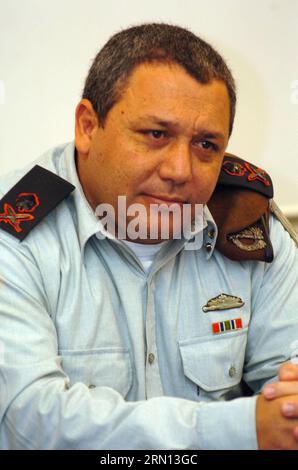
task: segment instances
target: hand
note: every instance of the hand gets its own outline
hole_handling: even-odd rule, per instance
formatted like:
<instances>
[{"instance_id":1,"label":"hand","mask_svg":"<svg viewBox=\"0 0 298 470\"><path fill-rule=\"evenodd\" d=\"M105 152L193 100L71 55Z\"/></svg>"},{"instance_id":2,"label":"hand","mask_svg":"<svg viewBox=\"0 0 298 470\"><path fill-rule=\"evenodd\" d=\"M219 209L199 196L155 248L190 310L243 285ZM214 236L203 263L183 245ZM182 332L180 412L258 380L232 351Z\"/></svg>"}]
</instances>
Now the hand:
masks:
<instances>
[{"instance_id":1,"label":"hand","mask_svg":"<svg viewBox=\"0 0 298 470\"><path fill-rule=\"evenodd\" d=\"M279 381L271 384L267 384L264 388L262 393L266 400L271 400L283 397L287 397L286 401L283 402L282 406L281 411L284 417L293 418L298 418L298 403L295 399L294 401L289 399L289 396L293 396L298 395L298 366L294 364L290 363L285 363L280 367L279 372Z\"/></svg>"},{"instance_id":2,"label":"hand","mask_svg":"<svg viewBox=\"0 0 298 470\"><path fill-rule=\"evenodd\" d=\"M273 450L277 449L290 450L298 450L298 419L291 417L292 418L282 416L281 409L288 403L292 403L298 410L298 395L292 395L272 400L266 400L262 394L257 398L256 413L256 425L258 444L260 450Z\"/></svg>"}]
</instances>

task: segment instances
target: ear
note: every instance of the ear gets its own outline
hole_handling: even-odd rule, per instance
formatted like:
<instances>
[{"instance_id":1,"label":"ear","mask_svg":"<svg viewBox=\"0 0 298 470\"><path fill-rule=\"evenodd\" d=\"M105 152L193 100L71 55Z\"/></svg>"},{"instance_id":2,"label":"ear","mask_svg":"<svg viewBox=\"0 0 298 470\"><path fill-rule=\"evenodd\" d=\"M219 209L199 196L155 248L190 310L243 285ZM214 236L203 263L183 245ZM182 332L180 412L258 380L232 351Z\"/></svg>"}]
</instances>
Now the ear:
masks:
<instances>
[{"instance_id":1,"label":"ear","mask_svg":"<svg viewBox=\"0 0 298 470\"><path fill-rule=\"evenodd\" d=\"M86 99L82 99L79 103L76 108L75 117L75 145L78 153L84 155L88 155L90 150L91 145L93 136L98 128L99 127L99 123L97 115L90 101Z\"/></svg>"}]
</instances>

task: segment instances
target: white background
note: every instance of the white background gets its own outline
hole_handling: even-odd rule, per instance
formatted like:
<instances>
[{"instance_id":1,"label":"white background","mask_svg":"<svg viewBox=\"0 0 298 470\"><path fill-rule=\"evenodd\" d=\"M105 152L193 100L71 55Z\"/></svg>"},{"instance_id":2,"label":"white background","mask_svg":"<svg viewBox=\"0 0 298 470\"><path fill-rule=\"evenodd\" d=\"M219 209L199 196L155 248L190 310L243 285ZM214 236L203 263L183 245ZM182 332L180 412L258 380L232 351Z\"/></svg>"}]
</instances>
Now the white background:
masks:
<instances>
[{"instance_id":1,"label":"white background","mask_svg":"<svg viewBox=\"0 0 298 470\"><path fill-rule=\"evenodd\" d=\"M164 21L188 27L213 45L225 57L235 76L238 87L238 107L234 132L228 150L265 168L273 178L275 186L275 199L288 214L298 214L298 0L96 0L0 0L0 174L23 165L36 158L51 146L74 139L74 109L80 97L86 75L93 58L109 37L120 29L143 22L154 21Z\"/></svg>"}]
</instances>

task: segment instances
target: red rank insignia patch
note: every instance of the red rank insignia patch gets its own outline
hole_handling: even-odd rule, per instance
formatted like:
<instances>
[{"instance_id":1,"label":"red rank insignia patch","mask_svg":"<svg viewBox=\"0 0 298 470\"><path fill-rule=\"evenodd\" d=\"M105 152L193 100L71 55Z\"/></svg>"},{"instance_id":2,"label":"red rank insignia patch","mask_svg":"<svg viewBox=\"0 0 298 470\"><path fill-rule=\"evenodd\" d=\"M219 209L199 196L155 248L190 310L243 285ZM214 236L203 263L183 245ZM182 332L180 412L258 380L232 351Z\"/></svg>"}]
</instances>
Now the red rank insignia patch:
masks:
<instances>
[{"instance_id":1,"label":"red rank insignia patch","mask_svg":"<svg viewBox=\"0 0 298 470\"><path fill-rule=\"evenodd\" d=\"M20 224L25 221L29 221L34 220L34 216L32 214L15 212L14 208L9 204L5 203L4 206L4 212L0 214L0 222L2 222L10 224L17 233L23 232L21 227Z\"/></svg>"},{"instance_id":2,"label":"red rank insignia patch","mask_svg":"<svg viewBox=\"0 0 298 470\"><path fill-rule=\"evenodd\" d=\"M247 179L249 180L247 181L253 181L257 180L263 183L264 185L269 186L270 186L270 182L268 179L267 174L264 170L246 162L245 165L248 170L250 173Z\"/></svg>"},{"instance_id":3,"label":"red rank insignia patch","mask_svg":"<svg viewBox=\"0 0 298 470\"><path fill-rule=\"evenodd\" d=\"M16 207L19 212L33 212L40 204L38 196L34 193L21 193L17 196L16 203Z\"/></svg>"},{"instance_id":4,"label":"red rank insignia patch","mask_svg":"<svg viewBox=\"0 0 298 470\"><path fill-rule=\"evenodd\" d=\"M239 162L237 162L229 160L225 160L222 166L223 171L232 176L237 176L242 177L247 171L247 170L244 166L244 165Z\"/></svg>"}]
</instances>

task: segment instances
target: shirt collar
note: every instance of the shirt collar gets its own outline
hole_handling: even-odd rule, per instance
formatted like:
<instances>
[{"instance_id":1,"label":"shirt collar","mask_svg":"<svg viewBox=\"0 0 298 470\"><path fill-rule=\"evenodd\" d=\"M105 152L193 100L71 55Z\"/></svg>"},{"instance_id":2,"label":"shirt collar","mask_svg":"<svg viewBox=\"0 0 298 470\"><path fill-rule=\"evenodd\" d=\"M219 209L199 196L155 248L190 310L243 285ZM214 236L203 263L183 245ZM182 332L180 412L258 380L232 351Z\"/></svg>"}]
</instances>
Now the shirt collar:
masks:
<instances>
[{"instance_id":1,"label":"shirt collar","mask_svg":"<svg viewBox=\"0 0 298 470\"><path fill-rule=\"evenodd\" d=\"M81 250L83 252L84 247L88 240L94 235L99 239L104 238L108 238L115 241L117 240L113 235L106 231L100 221L96 216L85 195L78 176L75 159L75 146L74 142L70 142L65 148L60 163L60 173L71 183L76 187L72 195L74 202L78 229L78 233ZM203 245L208 259L212 256L215 246L218 234L218 230L215 222L206 204L203 211L203 227L201 215L195 219L192 228L191 238L197 235L203 230ZM187 242L191 237L184 237Z\"/></svg>"},{"instance_id":2,"label":"shirt collar","mask_svg":"<svg viewBox=\"0 0 298 470\"><path fill-rule=\"evenodd\" d=\"M190 244L187 247L188 250L195 250L203 248L206 252L206 260L210 259L214 251L218 234L218 230L217 226L207 205L203 205L203 214L199 211L194 221L192 223L190 235L184 234L184 238L185 242Z\"/></svg>"},{"instance_id":3,"label":"shirt collar","mask_svg":"<svg viewBox=\"0 0 298 470\"><path fill-rule=\"evenodd\" d=\"M204 249L206 250L206 258L209 259L212 255L214 251L218 234L218 228L209 209L207 205L205 205L204 208L204 221L205 219L207 225L204 229L203 242Z\"/></svg>"},{"instance_id":4,"label":"shirt collar","mask_svg":"<svg viewBox=\"0 0 298 470\"><path fill-rule=\"evenodd\" d=\"M72 194L75 208L76 219L78 230L78 234L81 250L82 253L87 240L101 230L101 224L86 198L78 176L75 159L75 145L73 141L65 147L61 161L63 167L62 171L65 175L66 179L76 187Z\"/></svg>"}]
</instances>

